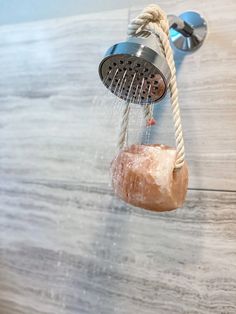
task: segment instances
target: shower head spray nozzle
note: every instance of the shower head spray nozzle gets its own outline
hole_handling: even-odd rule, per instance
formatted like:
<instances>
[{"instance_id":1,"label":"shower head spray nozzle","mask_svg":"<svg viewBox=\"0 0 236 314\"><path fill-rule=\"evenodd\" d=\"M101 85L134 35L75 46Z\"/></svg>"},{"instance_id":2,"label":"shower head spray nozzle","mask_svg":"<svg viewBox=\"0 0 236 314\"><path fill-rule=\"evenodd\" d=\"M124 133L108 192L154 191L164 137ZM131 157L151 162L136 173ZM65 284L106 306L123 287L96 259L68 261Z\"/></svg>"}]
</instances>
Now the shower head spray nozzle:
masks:
<instances>
[{"instance_id":1,"label":"shower head spray nozzle","mask_svg":"<svg viewBox=\"0 0 236 314\"><path fill-rule=\"evenodd\" d=\"M171 74L169 67L160 47L156 35L150 33L149 37L131 37L125 42L119 43L111 47L107 52L99 67L99 75L105 86L115 95L129 102L141 104L148 104L156 102L162 99L166 93Z\"/></svg>"},{"instance_id":2,"label":"shower head spray nozzle","mask_svg":"<svg viewBox=\"0 0 236 314\"><path fill-rule=\"evenodd\" d=\"M136 35L128 38L126 42L119 43L111 47L107 52L99 67L99 71L100 77L106 87L115 95L129 102L141 104L153 103L158 101L163 98L167 90L171 76L171 72L167 62L166 58L163 54L164 46L160 42L159 35L145 29L145 34L135 33ZM207 24L205 20L199 13L190 11L184 13L179 17L173 15L169 15L167 25L173 30L171 38L172 43L176 48L186 52L192 52L199 48L205 40L207 32ZM131 26L132 33L138 25L137 31L146 25L147 17L159 16L163 15L158 7L152 5L137 18ZM140 21L145 23L142 26Z\"/></svg>"}]
</instances>

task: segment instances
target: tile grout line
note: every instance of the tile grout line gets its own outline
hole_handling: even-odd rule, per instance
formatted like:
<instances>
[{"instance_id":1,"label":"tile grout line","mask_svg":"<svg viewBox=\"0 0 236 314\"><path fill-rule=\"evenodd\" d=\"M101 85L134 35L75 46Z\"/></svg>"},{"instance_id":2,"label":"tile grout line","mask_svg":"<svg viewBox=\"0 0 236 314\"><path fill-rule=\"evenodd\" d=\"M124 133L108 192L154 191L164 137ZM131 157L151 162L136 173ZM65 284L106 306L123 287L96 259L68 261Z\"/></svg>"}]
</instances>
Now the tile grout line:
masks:
<instances>
[{"instance_id":1,"label":"tile grout line","mask_svg":"<svg viewBox=\"0 0 236 314\"><path fill-rule=\"evenodd\" d=\"M236 191L236 190L229 190L219 189L215 189L199 188L188 188L188 190L193 191L199 191L214 192L222 192L231 193L235 193Z\"/></svg>"}]
</instances>

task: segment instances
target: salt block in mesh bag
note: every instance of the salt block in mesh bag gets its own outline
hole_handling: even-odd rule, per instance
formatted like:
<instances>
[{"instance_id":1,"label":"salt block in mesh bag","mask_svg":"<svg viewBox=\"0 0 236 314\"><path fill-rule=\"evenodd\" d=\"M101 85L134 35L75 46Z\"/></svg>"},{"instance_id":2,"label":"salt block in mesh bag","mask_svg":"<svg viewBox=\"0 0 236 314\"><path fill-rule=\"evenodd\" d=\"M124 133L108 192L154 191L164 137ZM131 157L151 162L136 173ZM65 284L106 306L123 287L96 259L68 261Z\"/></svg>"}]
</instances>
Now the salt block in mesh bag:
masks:
<instances>
[{"instance_id":1,"label":"salt block in mesh bag","mask_svg":"<svg viewBox=\"0 0 236 314\"><path fill-rule=\"evenodd\" d=\"M153 144L155 145L133 145L125 149L120 151L113 161L111 166L112 182L115 194L126 202L135 206L154 211L167 211L175 209L182 206L186 195L188 184L188 168L186 162L184 164L182 168L178 170L174 170L174 168L176 157L176 149L165 145Z\"/></svg>"}]
</instances>

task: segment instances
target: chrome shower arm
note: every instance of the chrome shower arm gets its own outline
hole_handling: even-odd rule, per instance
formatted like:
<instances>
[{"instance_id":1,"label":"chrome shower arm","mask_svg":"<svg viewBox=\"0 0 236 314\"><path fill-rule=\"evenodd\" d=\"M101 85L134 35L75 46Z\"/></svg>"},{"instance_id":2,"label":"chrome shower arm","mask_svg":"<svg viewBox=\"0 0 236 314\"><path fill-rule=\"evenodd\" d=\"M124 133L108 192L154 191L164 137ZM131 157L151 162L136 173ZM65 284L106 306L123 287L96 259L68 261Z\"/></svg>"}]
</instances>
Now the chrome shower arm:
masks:
<instances>
[{"instance_id":1,"label":"chrome shower arm","mask_svg":"<svg viewBox=\"0 0 236 314\"><path fill-rule=\"evenodd\" d=\"M181 34L185 37L189 37L193 34L194 28L189 24L179 17L174 15L169 15L168 14L167 19L168 17L169 27L172 28Z\"/></svg>"}]
</instances>

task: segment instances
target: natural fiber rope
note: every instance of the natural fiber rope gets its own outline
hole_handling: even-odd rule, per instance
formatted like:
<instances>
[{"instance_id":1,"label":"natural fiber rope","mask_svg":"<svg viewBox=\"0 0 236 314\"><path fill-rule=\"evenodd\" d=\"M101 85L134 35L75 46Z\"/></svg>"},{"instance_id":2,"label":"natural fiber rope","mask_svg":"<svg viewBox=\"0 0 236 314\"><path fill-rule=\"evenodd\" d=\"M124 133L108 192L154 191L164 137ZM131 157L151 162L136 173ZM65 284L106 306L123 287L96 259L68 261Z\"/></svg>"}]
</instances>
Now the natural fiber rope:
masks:
<instances>
[{"instance_id":1,"label":"natural fiber rope","mask_svg":"<svg viewBox=\"0 0 236 314\"><path fill-rule=\"evenodd\" d=\"M130 103L127 102L124 109L121 124L121 128L118 141L118 148L121 149L123 148L127 139L127 135L129 120L130 107Z\"/></svg>"},{"instance_id":2,"label":"natural fiber rope","mask_svg":"<svg viewBox=\"0 0 236 314\"><path fill-rule=\"evenodd\" d=\"M171 78L169 83L171 106L174 124L176 144L177 156L175 165L175 169L178 169L182 167L184 163L185 154L184 145L179 105L178 98L178 92L176 80L176 72L172 49L171 48L169 38L169 26L168 22L167 17L164 11L159 8L159 6L153 4L145 8L142 13L133 20L128 27L128 36L148 36L151 32L157 35L160 41L161 47L165 56L171 71ZM127 131L127 127L123 130L123 118L121 129L121 134ZM123 147L122 142L119 142L121 147ZM144 109L146 114L148 109ZM124 134L122 138L125 138ZM124 111L124 115L126 114Z\"/></svg>"},{"instance_id":3,"label":"natural fiber rope","mask_svg":"<svg viewBox=\"0 0 236 314\"><path fill-rule=\"evenodd\" d=\"M143 106L144 116L144 117L147 121L153 118L153 107L150 105L147 104Z\"/></svg>"}]
</instances>

